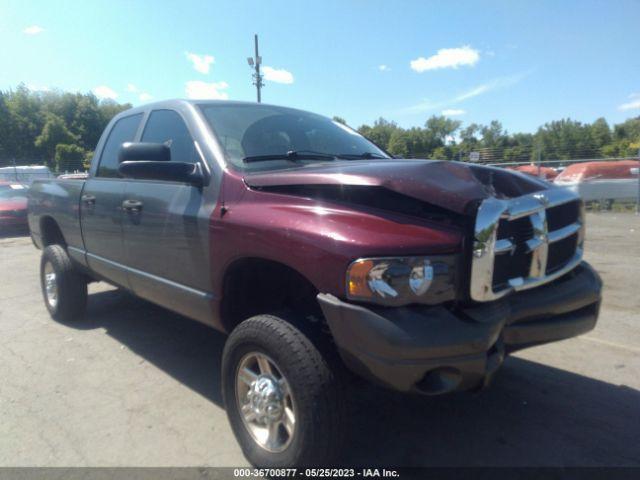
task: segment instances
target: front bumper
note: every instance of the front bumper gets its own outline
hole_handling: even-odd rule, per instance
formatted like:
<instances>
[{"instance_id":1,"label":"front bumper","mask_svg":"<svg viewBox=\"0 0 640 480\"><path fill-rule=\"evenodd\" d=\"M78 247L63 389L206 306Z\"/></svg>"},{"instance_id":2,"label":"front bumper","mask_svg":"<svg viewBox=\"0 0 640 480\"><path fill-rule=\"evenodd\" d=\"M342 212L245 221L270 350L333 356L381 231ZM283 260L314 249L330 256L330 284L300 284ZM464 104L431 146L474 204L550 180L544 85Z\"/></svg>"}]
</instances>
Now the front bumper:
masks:
<instances>
[{"instance_id":1,"label":"front bumper","mask_svg":"<svg viewBox=\"0 0 640 480\"><path fill-rule=\"evenodd\" d=\"M587 332L595 327L599 311L602 283L596 272L583 261L577 268L555 281L531 290L520 292L497 301L466 308L448 309L443 306L416 306L396 308L368 307L344 302L331 295L319 294L318 299L341 355L348 367L359 375L400 391L436 394L476 388L486 384L502 363L505 354L518 349L572 337Z\"/></svg>"}]
</instances>

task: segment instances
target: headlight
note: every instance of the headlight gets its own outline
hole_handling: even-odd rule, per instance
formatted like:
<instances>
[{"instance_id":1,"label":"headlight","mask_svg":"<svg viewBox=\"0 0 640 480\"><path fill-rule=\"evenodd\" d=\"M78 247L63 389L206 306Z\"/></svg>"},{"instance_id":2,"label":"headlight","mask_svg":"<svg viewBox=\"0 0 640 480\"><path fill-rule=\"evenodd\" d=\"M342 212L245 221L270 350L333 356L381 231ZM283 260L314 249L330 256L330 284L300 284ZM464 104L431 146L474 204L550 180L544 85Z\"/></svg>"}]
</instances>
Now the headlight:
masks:
<instances>
[{"instance_id":1,"label":"headlight","mask_svg":"<svg viewBox=\"0 0 640 480\"><path fill-rule=\"evenodd\" d=\"M412 303L435 304L455 299L455 274L456 256L450 255L437 255L439 256L416 257L361 258L355 261L348 267L346 279L347 298L353 300L371 302L383 305L398 306Z\"/></svg>"}]
</instances>

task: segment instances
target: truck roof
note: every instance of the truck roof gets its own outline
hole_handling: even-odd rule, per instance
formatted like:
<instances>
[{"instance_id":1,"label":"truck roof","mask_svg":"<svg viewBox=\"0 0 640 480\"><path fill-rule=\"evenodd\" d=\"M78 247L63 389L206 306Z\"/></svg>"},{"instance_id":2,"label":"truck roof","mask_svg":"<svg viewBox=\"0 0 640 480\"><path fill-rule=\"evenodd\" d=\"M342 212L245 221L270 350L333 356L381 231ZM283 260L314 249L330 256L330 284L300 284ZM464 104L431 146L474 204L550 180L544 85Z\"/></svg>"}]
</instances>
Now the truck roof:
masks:
<instances>
[{"instance_id":1,"label":"truck roof","mask_svg":"<svg viewBox=\"0 0 640 480\"><path fill-rule=\"evenodd\" d=\"M175 99L169 99L148 103L129 109L122 113L130 114L139 111L146 111L150 109L165 108L175 108L187 105L205 105L209 104L214 105L250 105L277 106L272 104L260 103L248 101L230 100L193 99L183 99L177 98Z\"/></svg>"}]
</instances>

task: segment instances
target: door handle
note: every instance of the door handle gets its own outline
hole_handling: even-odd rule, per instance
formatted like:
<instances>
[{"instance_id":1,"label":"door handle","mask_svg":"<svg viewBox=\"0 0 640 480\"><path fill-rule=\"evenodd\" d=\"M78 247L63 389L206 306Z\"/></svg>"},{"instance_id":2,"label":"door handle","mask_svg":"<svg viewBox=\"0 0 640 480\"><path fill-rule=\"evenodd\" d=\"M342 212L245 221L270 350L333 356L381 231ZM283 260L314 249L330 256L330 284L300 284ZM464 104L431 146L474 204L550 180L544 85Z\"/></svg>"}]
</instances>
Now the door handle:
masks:
<instances>
[{"instance_id":1,"label":"door handle","mask_svg":"<svg viewBox=\"0 0 640 480\"><path fill-rule=\"evenodd\" d=\"M133 213L137 213L141 211L144 204L140 201L134 200L124 200L122 203L122 208L127 211Z\"/></svg>"},{"instance_id":2,"label":"door handle","mask_svg":"<svg viewBox=\"0 0 640 480\"><path fill-rule=\"evenodd\" d=\"M88 205L94 205L96 200L96 197L93 195L88 194L84 194L81 198L83 203L87 204Z\"/></svg>"}]
</instances>

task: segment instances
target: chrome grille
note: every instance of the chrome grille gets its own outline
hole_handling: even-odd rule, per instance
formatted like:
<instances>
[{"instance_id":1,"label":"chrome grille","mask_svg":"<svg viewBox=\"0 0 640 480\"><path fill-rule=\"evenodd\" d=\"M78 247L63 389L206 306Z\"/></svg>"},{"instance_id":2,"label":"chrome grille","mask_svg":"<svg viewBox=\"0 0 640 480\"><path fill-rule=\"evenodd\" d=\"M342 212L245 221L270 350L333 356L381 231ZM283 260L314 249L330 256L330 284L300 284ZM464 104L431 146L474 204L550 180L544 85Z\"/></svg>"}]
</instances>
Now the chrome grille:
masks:
<instances>
[{"instance_id":1,"label":"chrome grille","mask_svg":"<svg viewBox=\"0 0 640 480\"><path fill-rule=\"evenodd\" d=\"M471 273L470 292L472 300L485 302L498 299L511 292L535 287L553 280L573 269L581 261L584 232L583 210L580 198L574 193L566 189L555 187L546 191L506 200L491 198L484 200L478 210L475 228Z\"/></svg>"}]
</instances>

